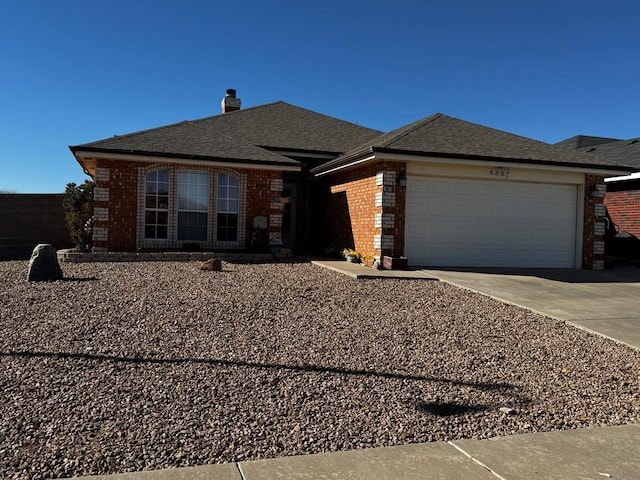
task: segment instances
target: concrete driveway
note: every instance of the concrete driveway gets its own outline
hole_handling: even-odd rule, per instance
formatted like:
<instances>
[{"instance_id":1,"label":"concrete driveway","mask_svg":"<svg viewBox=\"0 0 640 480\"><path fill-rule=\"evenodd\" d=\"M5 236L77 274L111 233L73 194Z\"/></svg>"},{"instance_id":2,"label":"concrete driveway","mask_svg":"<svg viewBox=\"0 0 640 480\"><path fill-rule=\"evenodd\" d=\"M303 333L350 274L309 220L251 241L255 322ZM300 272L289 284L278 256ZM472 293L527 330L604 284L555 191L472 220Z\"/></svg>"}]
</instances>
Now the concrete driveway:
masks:
<instances>
[{"instance_id":1,"label":"concrete driveway","mask_svg":"<svg viewBox=\"0 0 640 480\"><path fill-rule=\"evenodd\" d=\"M599 271L548 269L423 269L420 273L435 277L442 281L478 292L531 310L558 319L640 349L640 267L618 264L614 269Z\"/></svg>"}]
</instances>

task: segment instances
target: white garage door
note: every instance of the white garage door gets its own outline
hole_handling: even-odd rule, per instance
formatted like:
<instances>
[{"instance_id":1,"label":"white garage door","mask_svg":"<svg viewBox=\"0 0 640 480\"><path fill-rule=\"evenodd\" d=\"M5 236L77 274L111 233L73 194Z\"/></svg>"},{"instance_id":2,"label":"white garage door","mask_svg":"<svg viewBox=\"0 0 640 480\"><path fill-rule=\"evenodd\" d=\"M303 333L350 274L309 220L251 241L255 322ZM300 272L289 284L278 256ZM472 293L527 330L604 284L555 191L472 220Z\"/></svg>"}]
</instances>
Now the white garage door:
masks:
<instances>
[{"instance_id":1,"label":"white garage door","mask_svg":"<svg viewBox=\"0 0 640 480\"><path fill-rule=\"evenodd\" d=\"M575 268L577 186L443 178L409 177L407 185L406 211L405 254L412 266L455 266L544 267Z\"/></svg>"}]
</instances>

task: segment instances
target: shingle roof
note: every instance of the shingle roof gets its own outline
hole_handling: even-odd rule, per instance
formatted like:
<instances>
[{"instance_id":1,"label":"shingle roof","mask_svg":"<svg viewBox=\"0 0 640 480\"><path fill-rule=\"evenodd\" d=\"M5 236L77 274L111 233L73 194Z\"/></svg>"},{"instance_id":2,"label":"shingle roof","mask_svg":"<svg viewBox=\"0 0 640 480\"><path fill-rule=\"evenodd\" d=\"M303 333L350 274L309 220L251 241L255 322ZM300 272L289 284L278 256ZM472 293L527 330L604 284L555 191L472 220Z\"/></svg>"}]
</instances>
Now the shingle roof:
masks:
<instances>
[{"instance_id":1,"label":"shingle roof","mask_svg":"<svg viewBox=\"0 0 640 480\"><path fill-rule=\"evenodd\" d=\"M565 148L576 149L584 147L590 147L619 140L619 139L603 137L580 135L575 136L556 143L553 145Z\"/></svg>"},{"instance_id":2,"label":"shingle roof","mask_svg":"<svg viewBox=\"0 0 640 480\"><path fill-rule=\"evenodd\" d=\"M371 142L365 143L341 156L312 170L315 174L325 172L376 152L385 153L397 153L420 156L430 156L450 158L461 158L473 160L497 160L511 162L531 163L629 171L627 167L616 162L557 147L546 143L436 113L423 119L378 137Z\"/></svg>"},{"instance_id":3,"label":"shingle roof","mask_svg":"<svg viewBox=\"0 0 640 480\"><path fill-rule=\"evenodd\" d=\"M381 134L381 132L327 116L282 102L274 103L200 119L110 138L69 148L74 152L78 150L172 156L183 158L208 158L284 164L297 164L299 163L269 149L273 149L341 153Z\"/></svg>"},{"instance_id":4,"label":"shingle roof","mask_svg":"<svg viewBox=\"0 0 640 480\"><path fill-rule=\"evenodd\" d=\"M596 144L584 145L573 147L578 152L596 156L614 161L640 169L640 137L625 140L615 139L609 139L609 141ZM569 145L566 140L555 145ZM602 138L600 137L585 137L588 138ZM586 136L578 136L583 138Z\"/></svg>"}]
</instances>

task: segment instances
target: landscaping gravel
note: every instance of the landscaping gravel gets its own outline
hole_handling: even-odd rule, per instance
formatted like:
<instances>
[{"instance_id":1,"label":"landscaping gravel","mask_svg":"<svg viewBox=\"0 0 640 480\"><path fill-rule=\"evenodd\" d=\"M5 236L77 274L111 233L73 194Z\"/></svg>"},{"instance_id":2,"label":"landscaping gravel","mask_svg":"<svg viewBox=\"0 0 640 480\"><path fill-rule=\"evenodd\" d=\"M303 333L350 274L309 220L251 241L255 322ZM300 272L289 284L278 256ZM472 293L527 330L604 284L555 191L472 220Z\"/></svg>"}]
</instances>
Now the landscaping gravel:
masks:
<instances>
[{"instance_id":1,"label":"landscaping gravel","mask_svg":"<svg viewBox=\"0 0 640 480\"><path fill-rule=\"evenodd\" d=\"M26 282L27 262L0 262L0 478L47 478L134 471L403 444L640 422L640 352L540 315L436 281L418 280L357 280L307 263L235 264L223 262L222 272L201 272L199 263L118 263L62 264L65 281L34 283Z\"/></svg>"}]
</instances>

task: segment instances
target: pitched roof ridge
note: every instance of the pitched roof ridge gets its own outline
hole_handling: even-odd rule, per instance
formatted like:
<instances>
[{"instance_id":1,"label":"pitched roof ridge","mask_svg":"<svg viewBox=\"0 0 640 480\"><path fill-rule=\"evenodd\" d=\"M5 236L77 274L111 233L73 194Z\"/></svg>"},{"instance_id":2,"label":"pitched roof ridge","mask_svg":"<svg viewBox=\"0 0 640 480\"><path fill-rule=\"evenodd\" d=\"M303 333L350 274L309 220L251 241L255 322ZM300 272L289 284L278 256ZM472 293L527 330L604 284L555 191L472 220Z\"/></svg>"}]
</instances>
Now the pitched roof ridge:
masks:
<instances>
[{"instance_id":1,"label":"pitched roof ridge","mask_svg":"<svg viewBox=\"0 0 640 480\"><path fill-rule=\"evenodd\" d=\"M459 122L475 127L479 127L483 129L492 130L499 133L509 136L514 137L530 142L534 142L542 146L548 147L559 148L563 148L552 144L536 139L515 133L510 132L498 128L486 126L465 120L454 117L449 117Z\"/></svg>"},{"instance_id":2,"label":"pitched roof ridge","mask_svg":"<svg viewBox=\"0 0 640 480\"><path fill-rule=\"evenodd\" d=\"M276 103L281 103L290 107L313 114L314 115L320 116L345 124L377 132L384 133L384 132L365 126L330 115L329 115L312 110L311 109L288 103L283 101L275 102Z\"/></svg>"},{"instance_id":3,"label":"pitched roof ridge","mask_svg":"<svg viewBox=\"0 0 640 480\"><path fill-rule=\"evenodd\" d=\"M198 127L200 123L224 116L232 115L238 113L249 111L278 104L286 104L286 102L281 101L277 101L266 104L260 105L240 110L203 117L191 120L186 120L156 127L141 130L121 135L114 135L110 137L92 142L85 143L77 146L99 144L103 142L107 142L115 138L121 139L124 138L131 138L136 136L179 126L187 124L191 124Z\"/></svg>"},{"instance_id":4,"label":"pitched roof ridge","mask_svg":"<svg viewBox=\"0 0 640 480\"><path fill-rule=\"evenodd\" d=\"M209 120L216 118L228 118L228 117L240 115L246 112L252 111L263 108L273 106L279 104L287 104L286 102L282 101L269 102L271 103L252 106L253 107L244 108L224 113L220 113L218 114L191 120L192 123L204 121Z\"/></svg>"},{"instance_id":5,"label":"pitched roof ridge","mask_svg":"<svg viewBox=\"0 0 640 480\"><path fill-rule=\"evenodd\" d=\"M395 142L401 139L427 124L432 122L440 118L444 118L448 116L438 112L429 116L414 122L408 125L382 135L380 136L389 135L389 138L381 143L380 145L375 145L381 147L387 147L390 143ZM398 132L395 135L394 132Z\"/></svg>"}]
</instances>

